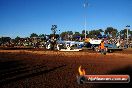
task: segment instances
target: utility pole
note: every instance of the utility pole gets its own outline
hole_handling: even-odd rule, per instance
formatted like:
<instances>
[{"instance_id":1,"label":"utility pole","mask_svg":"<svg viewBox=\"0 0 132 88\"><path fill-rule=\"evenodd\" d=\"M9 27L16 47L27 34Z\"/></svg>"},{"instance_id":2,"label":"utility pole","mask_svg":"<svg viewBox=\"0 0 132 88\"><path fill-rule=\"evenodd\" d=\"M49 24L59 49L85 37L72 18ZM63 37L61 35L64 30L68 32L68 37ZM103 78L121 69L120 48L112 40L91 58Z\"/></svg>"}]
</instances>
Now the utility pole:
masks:
<instances>
[{"instance_id":1,"label":"utility pole","mask_svg":"<svg viewBox=\"0 0 132 88\"><path fill-rule=\"evenodd\" d=\"M128 32L130 25L128 25L126 26L127 32L127 45L128 43L129 37L128 36Z\"/></svg>"},{"instance_id":2,"label":"utility pole","mask_svg":"<svg viewBox=\"0 0 132 88\"><path fill-rule=\"evenodd\" d=\"M59 31L59 40L61 40L60 29Z\"/></svg>"},{"instance_id":3,"label":"utility pole","mask_svg":"<svg viewBox=\"0 0 132 88\"><path fill-rule=\"evenodd\" d=\"M87 22L86 18L88 17L86 17L87 13L86 15L87 9L86 9L88 5L88 4L87 0L85 0L84 4L83 5L85 12L84 18L85 20L84 24L85 32L85 40L86 38L87 33L86 35L87 30L86 32L87 26Z\"/></svg>"}]
</instances>

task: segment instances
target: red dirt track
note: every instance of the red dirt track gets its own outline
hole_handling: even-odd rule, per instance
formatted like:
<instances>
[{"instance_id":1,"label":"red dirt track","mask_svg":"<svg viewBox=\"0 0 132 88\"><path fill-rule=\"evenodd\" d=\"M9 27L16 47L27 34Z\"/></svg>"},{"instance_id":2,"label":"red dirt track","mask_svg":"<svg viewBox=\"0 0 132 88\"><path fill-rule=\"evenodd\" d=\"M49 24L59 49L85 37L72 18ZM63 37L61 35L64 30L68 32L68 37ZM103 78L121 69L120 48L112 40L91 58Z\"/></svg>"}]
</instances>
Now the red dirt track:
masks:
<instances>
[{"instance_id":1,"label":"red dirt track","mask_svg":"<svg viewBox=\"0 0 132 88\"><path fill-rule=\"evenodd\" d=\"M27 49L20 49L22 50L16 49L18 50L0 50L0 88L131 88L132 83L131 82L126 84L85 84L81 85L77 84L77 80L76 76L80 73L78 73L78 68L80 65L86 70L86 74L88 75L109 74L128 74L131 78L132 72L132 49L125 50L112 53L107 53L107 55L101 55L100 53L96 53L92 51L71 52L70 52L48 51L40 49L31 49L25 50Z\"/></svg>"}]
</instances>

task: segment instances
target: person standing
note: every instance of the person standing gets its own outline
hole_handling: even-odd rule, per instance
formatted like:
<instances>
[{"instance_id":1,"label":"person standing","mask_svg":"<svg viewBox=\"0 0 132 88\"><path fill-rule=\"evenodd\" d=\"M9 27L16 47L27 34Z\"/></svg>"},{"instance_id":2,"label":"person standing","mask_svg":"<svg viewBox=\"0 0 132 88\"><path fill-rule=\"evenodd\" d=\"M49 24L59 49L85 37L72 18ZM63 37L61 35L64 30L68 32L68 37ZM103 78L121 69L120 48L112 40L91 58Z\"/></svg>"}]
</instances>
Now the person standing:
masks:
<instances>
[{"instance_id":1,"label":"person standing","mask_svg":"<svg viewBox=\"0 0 132 88\"><path fill-rule=\"evenodd\" d=\"M100 45L101 53L101 54L105 54L106 52L105 51L104 40L102 40Z\"/></svg>"}]
</instances>

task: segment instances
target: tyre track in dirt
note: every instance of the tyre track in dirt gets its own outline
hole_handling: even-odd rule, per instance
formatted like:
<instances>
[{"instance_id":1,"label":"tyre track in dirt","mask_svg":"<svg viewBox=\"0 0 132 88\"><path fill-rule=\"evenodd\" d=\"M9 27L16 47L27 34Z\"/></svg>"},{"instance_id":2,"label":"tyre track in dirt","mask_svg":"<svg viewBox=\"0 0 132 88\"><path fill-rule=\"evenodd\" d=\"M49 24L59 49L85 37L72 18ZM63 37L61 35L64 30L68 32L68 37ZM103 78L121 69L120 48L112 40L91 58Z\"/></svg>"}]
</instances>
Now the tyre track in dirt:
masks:
<instances>
[{"instance_id":1,"label":"tyre track in dirt","mask_svg":"<svg viewBox=\"0 0 132 88\"><path fill-rule=\"evenodd\" d=\"M66 66L67 65L61 65L55 66L51 68L47 68L47 66L41 64L41 65L32 66L32 68L28 66L23 67L14 69L9 71L5 71L5 74L4 71L1 73L0 74L0 85L6 84L11 82L14 81L12 82L19 80L31 77L38 76L39 75L48 73L55 70Z\"/></svg>"},{"instance_id":2,"label":"tyre track in dirt","mask_svg":"<svg viewBox=\"0 0 132 88\"><path fill-rule=\"evenodd\" d=\"M129 54L117 53L109 53L106 55L102 55L98 53L80 52L68 52L48 51L23 51L6 51L4 50L1 55L0 57L3 57L3 60L0 59L2 62L14 60L25 60L23 61L19 61L23 63L23 66L22 64L15 68L12 68L10 71L5 70L7 73L7 75L9 71L9 75L11 72L12 74L10 75L14 77L14 78L8 79L2 82L1 84L3 84L1 88L56 88L54 87L61 88L101 88L105 85L98 85L92 84L82 85L78 85L76 81L76 75L78 75L78 68L80 65L86 70L86 74L129 74L130 76L131 72L132 61L131 59L132 55L128 53ZM13 73L14 74L16 70L20 70L21 73L21 71L24 73L16 75L15 77L12 75ZM116 88L130 88L129 86L127 87L119 87L117 86ZM4 61L4 58L9 58L7 57L11 58L9 60L5 59ZM109 88L114 88L116 87L111 86L113 87L108 87ZM107 86L106 84L106 87L104 87L102 88L107 88ZM4 75L2 72L0 73ZM25 71L25 72L22 71L26 70ZM27 70L26 68L27 65ZM30 67L31 65L31 69ZM42 65L42 69L41 67Z\"/></svg>"}]
</instances>

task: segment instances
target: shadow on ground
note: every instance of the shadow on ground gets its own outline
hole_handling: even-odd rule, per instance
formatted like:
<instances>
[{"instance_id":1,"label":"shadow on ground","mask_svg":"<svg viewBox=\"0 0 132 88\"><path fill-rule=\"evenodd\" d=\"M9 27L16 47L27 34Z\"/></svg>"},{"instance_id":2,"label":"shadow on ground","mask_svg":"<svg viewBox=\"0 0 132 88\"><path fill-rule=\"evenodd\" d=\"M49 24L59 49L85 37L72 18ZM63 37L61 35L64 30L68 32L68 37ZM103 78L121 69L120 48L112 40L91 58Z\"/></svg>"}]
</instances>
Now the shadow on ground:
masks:
<instances>
[{"instance_id":1,"label":"shadow on ground","mask_svg":"<svg viewBox=\"0 0 132 88\"><path fill-rule=\"evenodd\" d=\"M53 67L49 69L48 70L47 66L40 64L42 65L27 66L25 65L28 63L22 63L22 61L8 61L6 62L0 62L0 86L5 85L9 84L7 83L15 82L19 80L20 80L36 76L44 74L51 72L55 70L66 66L65 64L58 65Z\"/></svg>"},{"instance_id":2,"label":"shadow on ground","mask_svg":"<svg viewBox=\"0 0 132 88\"><path fill-rule=\"evenodd\" d=\"M4 72L2 71L7 69L8 70L12 68L17 67L21 65L22 65L24 64L20 61L22 60L17 60L13 61L10 61L0 62L0 72Z\"/></svg>"}]
</instances>

